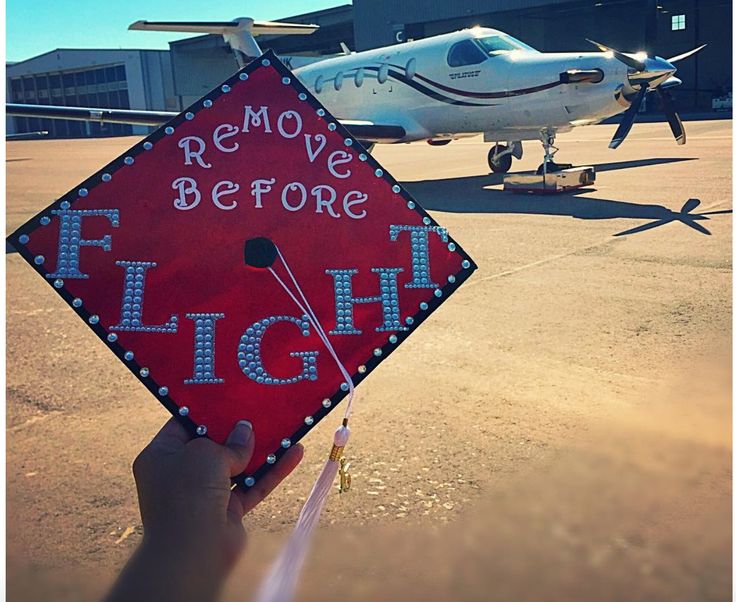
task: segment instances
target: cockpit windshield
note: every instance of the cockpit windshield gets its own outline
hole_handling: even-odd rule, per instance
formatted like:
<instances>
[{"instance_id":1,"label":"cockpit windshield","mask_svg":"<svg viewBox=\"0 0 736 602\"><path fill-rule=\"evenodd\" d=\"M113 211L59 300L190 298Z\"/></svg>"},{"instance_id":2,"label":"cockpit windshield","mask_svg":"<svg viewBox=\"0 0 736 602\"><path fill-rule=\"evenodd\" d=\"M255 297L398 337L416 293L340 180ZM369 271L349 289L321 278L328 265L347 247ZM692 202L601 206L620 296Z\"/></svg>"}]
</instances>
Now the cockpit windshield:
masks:
<instances>
[{"instance_id":1,"label":"cockpit windshield","mask_svg":"<svg viewBox=\"0 0 736 602\"><path fill-rule=\"evenodd\" d=\"M488 55L494 56L515 51L538 52L537 50L512 37L505 34L497 34L488 36L475 38L477 42Z\"/></svg>"}]
</instances>

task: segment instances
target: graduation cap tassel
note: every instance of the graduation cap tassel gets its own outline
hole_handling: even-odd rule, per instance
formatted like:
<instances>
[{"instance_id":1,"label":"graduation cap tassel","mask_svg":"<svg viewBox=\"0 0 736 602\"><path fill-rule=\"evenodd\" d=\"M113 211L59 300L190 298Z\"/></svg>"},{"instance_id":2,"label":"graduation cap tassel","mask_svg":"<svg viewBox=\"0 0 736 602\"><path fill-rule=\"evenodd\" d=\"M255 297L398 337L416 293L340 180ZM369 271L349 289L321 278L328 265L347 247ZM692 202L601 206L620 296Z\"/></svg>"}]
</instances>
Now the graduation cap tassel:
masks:
<instances>
[{"instance_id":1,"label":"graduation cap tassel","mask_svg":"<svg viewBox=\"0 0 736 602\"><path fill-rule=\"evenodd\" d=\"M349 439L349 429L345 422L335 433L332 450L301 511L294 530L282 551L263 582L256 598L257 602L287 602L293 599L299 576L306 557L310 540L319 520L321 512L340 466L339 459L343 449Z\"/></svg>"},{"instance_id":2,"label":"graduation cap tassel","mask_svg":"<svg viewBox=\"0 0 736 602\"><path fill-rule=\"evenodd\" d=\"M354 395L354 384L350 375L340 360L282 254L276 246L277 252L302 302L269 265L268 269L314 327L316 332L335 361L348 386L348 399L342 423L335 433L331 452L300 513L294 530L262 584L256 597L256 602L287 602L293 599L300 573L306 557L311 537L317 526L322 510L340 467L340 460L350 434L348 423Z\"/></svg>"}]
</instances>

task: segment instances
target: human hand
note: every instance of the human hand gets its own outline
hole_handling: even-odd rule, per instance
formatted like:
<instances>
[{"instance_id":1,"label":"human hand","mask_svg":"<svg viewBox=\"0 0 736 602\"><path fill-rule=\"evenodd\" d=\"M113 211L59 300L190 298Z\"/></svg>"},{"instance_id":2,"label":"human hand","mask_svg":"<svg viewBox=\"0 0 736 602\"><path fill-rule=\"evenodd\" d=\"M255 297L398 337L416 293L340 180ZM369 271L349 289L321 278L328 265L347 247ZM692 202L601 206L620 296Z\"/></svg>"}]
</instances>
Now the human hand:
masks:
<instances>
[{"instance_id":1,"label":"human hand","mask_svg":"<svg viewBox=\"0 0 736 602\"><path fill-rule=\"evenodd\" d=\"M136 459L133 465L144 532L143 544L121 576L109 600L210 600L215 598L245 543L245 532L242 522L243 516L264 499L295 467L304 455L302 445L293 445L265 477L247 491L231 488L230 478L244 471L252 456L255 438L249 422L238 422L223 446L207 438L192 438L183 426L172 417Z\"/></svg>"}]
</instances>

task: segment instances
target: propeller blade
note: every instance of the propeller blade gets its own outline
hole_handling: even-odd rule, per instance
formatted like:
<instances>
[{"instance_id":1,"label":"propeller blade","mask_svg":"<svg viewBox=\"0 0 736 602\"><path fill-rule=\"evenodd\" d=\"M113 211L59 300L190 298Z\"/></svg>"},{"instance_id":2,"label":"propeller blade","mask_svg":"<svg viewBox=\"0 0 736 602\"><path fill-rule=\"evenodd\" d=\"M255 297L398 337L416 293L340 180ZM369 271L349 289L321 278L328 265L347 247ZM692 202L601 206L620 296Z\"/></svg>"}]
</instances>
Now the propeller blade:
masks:
<instances>
[{"instance_id":1,"label":"propeller blade","mask_svg":"<svg viewBox=\"0 0 736 602\"><path fill-rule=\"evenodd\" d=\"M632 228L625 231L620 232L613 235L615 237L620 237L635 234L642 232L671 223L675 219L671 218L661 219L657 220L638 226Z\"/></svg>"},{"instance_id":2,"label":"propeller blade","mask_svg":"<svg viewBox=\"0 0 736 602\"><path fill-rule=\"evenodd\" d=\"M680 213L686 214L689 213L696 208L701 204L700 200L695 198L691 198L686 201L681 209Z\"/></svg>"},{"instance_id":3,"label":"propeller blade","mask_svg":"<svg viewBox=\"0 0 736 602\"><path fill-rule=\"evenodd\" d=\"M699 213L698 216L709 216L713 215L732 214L734 210L719 210L717 211L712 211Z\"/></svg>"},{"instance_id":4,"label":"propeller blade","mask_svg":"<svg viewBox=\"0 0 736 602\"><path fill-rule=\"evenodd\" d=\"M681 219L682 223L706 235L711 235L710 231L702 225L692 219Z\"/></svg>"},{"instance_id":5,"label":"propeller blade","mask_svg":"<svg viewBox=\"0 0 736 602\"><path fill-rule=\"evenodd\" d=\"M662 109L669 123L670 127L678 145L684 145L686 142L686 136L683 124L674 106L670 92L665 89L655 88L659 97Z\"/></svg>"},{"instance_id":6,"label":"propeller blade","mask_svg":"<svg viewBox=\"0 0 736 602\"><path fill-rule=\"evenodd\" d=\"M671 58L665 59L670 63L674 63L695 54L705 48L708 44L704 44L696 48Z\"/></svg>"},{"instance_id":7,"label":"propeller blade","mask_svg":"<svg viewBox=\"0 0 736 602\"><path fill-rule=\"evenodd\" d=\"M594 41L586 38L587 41L596 46L603 52L610 52L620 61L630 67L638 71L643 71L647 69L645 63L633 57L609 47Z\"/></svg>"},{"instance_id":8,"label":"propeller blade","mask_svg":"<svg viewBox=\"0 0 736 602\"><path fill-rule=\"evenodd\" d=\"M647 93L648 85L642 84L641 88L634 99L631 105L624 114L622 122L619 125L608 147L615 150L624 140L630 131L640 107L644 97Z\"/></svg>"}]
</instances>

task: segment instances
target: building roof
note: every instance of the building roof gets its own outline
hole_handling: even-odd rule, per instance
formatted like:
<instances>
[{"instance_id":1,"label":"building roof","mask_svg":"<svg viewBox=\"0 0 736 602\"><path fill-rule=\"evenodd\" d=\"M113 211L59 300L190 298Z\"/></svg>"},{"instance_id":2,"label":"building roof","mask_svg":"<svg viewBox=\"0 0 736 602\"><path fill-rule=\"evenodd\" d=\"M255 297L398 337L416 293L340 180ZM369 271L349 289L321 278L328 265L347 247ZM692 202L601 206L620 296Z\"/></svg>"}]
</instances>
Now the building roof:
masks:
<instances>
[{"instance_id":1,"label":"building roof","mask_svg":"<svg viewBox=\"0 0 736 602\"><path fill-rule=\"evenodd\" d=\"M353 4L345 4L329 8L305 13L297 15L285 17L275 20L286 22L302 22L309 18L317 19L322 17L335 16L342 13L346 16L351 17L353 10Z\"/></svg>"},{"instance_id":2,"label":"building roof","mask_svg":"<svg viewBox=\"0 0 736 602\"><path fill-rule=\"evenodd\" d=\"M128 48L119 48L115 49L105 48L58 48L20 61L10 62L6 62L6 66L11 67L9 66L17 67L26 63L32 62L57 53L93 52L98 53L115 53L117 54L127 52L162 52L166 53L170 50L162 49L150 49Z\"/></svg>"}]
</instances>

